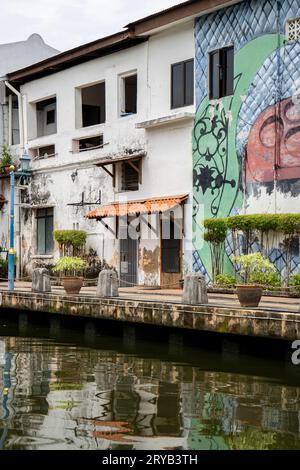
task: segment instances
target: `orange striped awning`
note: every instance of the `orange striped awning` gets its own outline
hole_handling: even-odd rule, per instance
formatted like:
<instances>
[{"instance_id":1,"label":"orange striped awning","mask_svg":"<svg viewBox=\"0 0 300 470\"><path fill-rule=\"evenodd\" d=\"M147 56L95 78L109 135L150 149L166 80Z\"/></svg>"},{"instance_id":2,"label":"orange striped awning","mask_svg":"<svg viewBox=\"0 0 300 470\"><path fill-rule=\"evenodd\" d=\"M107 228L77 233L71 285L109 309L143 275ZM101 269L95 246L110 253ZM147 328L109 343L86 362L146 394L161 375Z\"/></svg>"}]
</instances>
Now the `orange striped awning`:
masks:
<instances>
[{"instance_id":1,"label":"orange striped awning","mask_svg":"<svg viewBox=\"0 0 300 470\"><path fill-rule=\"evenodd\" d=\"M166 212L173 209L177 206L182 204L188 197L188 195L181 195L179 196L173 196L158 198L154 198L145 200L133 201L129 201L125 203L121 203L117 202L102 206L95 210L87 214L85 217L89 219L100 219L108 217L124 216L128 215L145 214L149 214Z\"/></svg>"}]
</instances>

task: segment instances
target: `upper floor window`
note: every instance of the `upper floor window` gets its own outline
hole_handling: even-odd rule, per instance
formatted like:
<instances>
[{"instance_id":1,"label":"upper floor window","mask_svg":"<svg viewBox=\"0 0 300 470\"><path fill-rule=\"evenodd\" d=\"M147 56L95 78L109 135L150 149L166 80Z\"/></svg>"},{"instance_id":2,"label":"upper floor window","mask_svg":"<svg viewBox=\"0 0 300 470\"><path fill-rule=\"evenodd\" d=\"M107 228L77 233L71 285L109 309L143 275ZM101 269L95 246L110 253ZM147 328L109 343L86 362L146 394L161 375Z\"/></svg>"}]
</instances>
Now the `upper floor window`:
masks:
<instances>
[{"instance_id":1,"label":"upper floor window","mask_svg":"<svg viewBox=\"0 0 300 470\"><path fill-rule=\"evenodd\" d=\"M209 56L209 99L219 99L223 97L232 95L234 90L234 47L227 47L211 52Z\"/></svg>"},{"instance_id":2,"label":"upper floor window","mask_svg":"<svg viewBox=\"0 0 300 470\"><path fill-rule=\"evenodd\" d=\"M37 137L41 137L57 133L56 112L56 97L53 98L46 99L36 103L36 109Z\"/></svg>"},{"instance_id":3,"label":"upper floor window","mask_svg":"<svg viewBox=\"0 0 300 470\"><path fill-rule=\"evenodd\" d=\"M300 38L300 18L296 18L289 20L287 23L287 39L288 41L292 41L299 40Z\"/></svg>"},{"instance_id":4,"label":"upper floor window","mask_svg":"<svg viewBox=\"0 0 300 470\"><path fill-rule=\"evenodd\" d=\"M87 127L104 123L106 119L106 106L105 85L105 81L97 84L83 87L78 89L81 103L80 111L80 115L78 121L78 127Z\"/></svg>"},{"instance_id":5,"label":"upper floor window","mask_svg":"<svg viewBox=\"0 0 300 470\"><path fill-rule=\"evenodd\" d=\"M55 145L49 145L45 146L39 147L29 149L30 156L31 156L33 160L46 159L51 157L55 157Z\"/></svg>"},{"instance_id":6,"label":"upper floor window","mask_svg":"<svg viewBox=\"0 0 300 470\"><path fill-rule=\"evenodd\" d=\"M120 113L122 117L125 116L137 113L137 73L126 75L121 77L121 100Z\"/></svg>"},{"instance_id":7,"label":"upper floor window","mask_svg":"<svg viewBox=\"0 0 300 470\"><path fill-rule=\"evenodd\" d=\"M74 139L72 142L72 149L73 153L77 153L100 149L103 148L104 141L103 138L103 134L100 134L100 135L81 138L79 139Z\"/></svg>"},{"instance_id":8,"label":"upper floor window","mask_svg":"<svg viewBox=\"0 0 300 470\"><path fill-rule=\"evenodd\" d=\"M194 61L195 60L191 59L186 61L174 64L171 67L171 107L172 109L186 106L193 105L194 101Z\"/></svg>"},{"instance_id":9,"label":"upper floor window","mask_svg":"<svg viewBox=\"0 0 300 470\"><path fill-rule=\"evenodd\" d=\"M122 162L121 167L121 191L135 191L139 190L139 185L141 181L141 160L136 161Z\"/></svg>"}]
</instances>

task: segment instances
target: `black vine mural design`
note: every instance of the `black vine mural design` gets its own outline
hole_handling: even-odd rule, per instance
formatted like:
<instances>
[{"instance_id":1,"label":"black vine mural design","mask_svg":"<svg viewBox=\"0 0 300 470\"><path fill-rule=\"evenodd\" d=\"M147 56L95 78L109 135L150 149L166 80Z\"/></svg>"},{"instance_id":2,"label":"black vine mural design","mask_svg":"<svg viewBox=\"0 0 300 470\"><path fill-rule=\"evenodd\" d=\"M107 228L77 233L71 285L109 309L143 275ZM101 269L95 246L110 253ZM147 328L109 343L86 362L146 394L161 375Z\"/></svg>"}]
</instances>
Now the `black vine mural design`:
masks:
<instances>
[{"instance_id":1,"label":"black vine mural design","mask_svg":"<svg viewBox=\"0 0 300 470\"><path fill-rule=\"evenodd\" d=\"M234 180L227 180L226 177L228 165L228 131L229 123L224 109L219 103L215 106L209 104L195 126L194 130L195 148L193 149L194 153L198 158L194 165L194 188L198 193L202 189L203 196L207 191L211 192L212 199L210 208L212 215L216 216L218 213L223 194L224 186L228 184L234 189L238 183Z\"/></svg>"}]
</instances>

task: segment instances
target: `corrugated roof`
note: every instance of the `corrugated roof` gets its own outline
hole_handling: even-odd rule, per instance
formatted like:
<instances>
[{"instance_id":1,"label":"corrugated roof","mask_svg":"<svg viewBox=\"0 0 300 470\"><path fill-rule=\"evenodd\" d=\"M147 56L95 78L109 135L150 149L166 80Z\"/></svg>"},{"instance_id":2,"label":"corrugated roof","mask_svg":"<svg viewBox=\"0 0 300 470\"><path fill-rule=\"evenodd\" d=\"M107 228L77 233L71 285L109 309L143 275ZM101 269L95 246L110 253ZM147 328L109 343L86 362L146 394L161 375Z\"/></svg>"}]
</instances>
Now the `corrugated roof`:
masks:
<instances>
[{"instance_id":1,"label":"corrugated roof","mask_svg":"<svg viewBox=\"0 0 300 470\"><path fill-rule=\"evenodd\" d=\"M89 219L100 219L108 217L123 216L129 215L144 214L150 214L155 213L166 212L170 210L183 203L188 197L188 195L182 195L178 196L170 196L158 198L154 198L136 201L130 201L126 203L120 203L118 202L104 205L84 216Z\"/></svg>"}]
</instances>

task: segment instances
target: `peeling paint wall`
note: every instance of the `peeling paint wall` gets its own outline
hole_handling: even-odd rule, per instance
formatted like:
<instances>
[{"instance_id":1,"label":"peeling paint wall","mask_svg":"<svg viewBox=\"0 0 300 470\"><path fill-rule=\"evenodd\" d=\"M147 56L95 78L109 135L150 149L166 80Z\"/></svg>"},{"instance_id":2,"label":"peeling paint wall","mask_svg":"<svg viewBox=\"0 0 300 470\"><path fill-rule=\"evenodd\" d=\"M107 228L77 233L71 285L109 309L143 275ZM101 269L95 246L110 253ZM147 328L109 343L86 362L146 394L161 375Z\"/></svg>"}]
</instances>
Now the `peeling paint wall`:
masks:
<instances>
[{"instance_id":1,"label":"peeling paint wall","mask_svg":"<svg viewBox=\"0 0 300 470\"><path fill-rule=\"evenodd\" d=\"M299 127L299 108L300 76L298 64L300 49L300 40L289 41L286 37L287 21L300 16L300 4L292 0L274 1L246 0L241 3L199 18L195 22L197 112L195 121L193 145L194 187L194 230L199 241L203 236L202 228L196 224L196 215L200 206L204 205L205 217L221 217L243 213L286 212L298 212L300 192ZM229 45L234 45L234 94L219 100L209 100L207 95L208 85L208 63L209 53ZM203 249L194 251L194 271L202 271L210 279L212 272L209 246L205 241ZM227 243L226 264L230 270L230 243ZM299 259L294 262L299 265Z\"/></svg>"},{"instance_id":2,"label":"peeling paint wall","mask_svg":"<svg viewBox=\"0 0 300 470\"><path fill-rule=\"evenodd\" d=\"M191 200L192 188L192 166L191 153L193 120L165 125L154 130L136 129L136 124L147 120L160 118L184 111L194 113L194 106L171 110L171 93L170 86L171 64L194 58L194 25L192 20L182 25L178 25L154 35L146 43L94 60L28 83L21 87L21 93L26 96L29 143L28 148L55 145L55 157L33 161L33 177L30 187L23 193L23 203L39 207L50 205L54 207L54 227L61 229L72 229L73 225L88 232L87 246L95 249L100 257L119 270L120 260L119 240L98 222L85 220L84 215L98 207L94 205L79 207L67 205L80 202L84 191L85 201L98 201L100 190L102 204L120 201L128 201L159 197L189 194ZM111 177L102 169L93 165L98 160L116 154L120 155L143 149L147 154L142 163L142 182L138 191L120 192L118 185L114 190ZM106 120L104 124L83 128L77 128L76 111L78 104L75 98L78 88L104 80L106 84ZM27 271L40 264L53 264L58 256L58 249L49 257L37 256L36 249L35 209L22 207L22 262ZM160 239L148 239L145 234L140 240L138 262L138 280L139 284L156 285L160 283ZM34 102L54 96L57 101L57 134L35 138L35 123ZM138 74L138 91L137 114L120 118L120 76L134 71ZM101 133L104 137L104 148L74 154L72 140L94 136ZM116 227L113 219L104 219L114 232ZM191 239L191 221L186 220L187 231ZM74 183L70 175L77 172Z\"/></svg>"},{"instance_id":3,"label":"peeling paint wall","mask_svg":"<svg viewBox=\"0 0 300 470\"><path fill-rule=\"evenodd\" d=\"M139 284L150 286L160 285L160 224L158 215L144 215L141 224L141 237L139 245L139 255L138 259L139 265ZM147 225L151 225L151 228Z\"/></svg>"}]
</instances>

